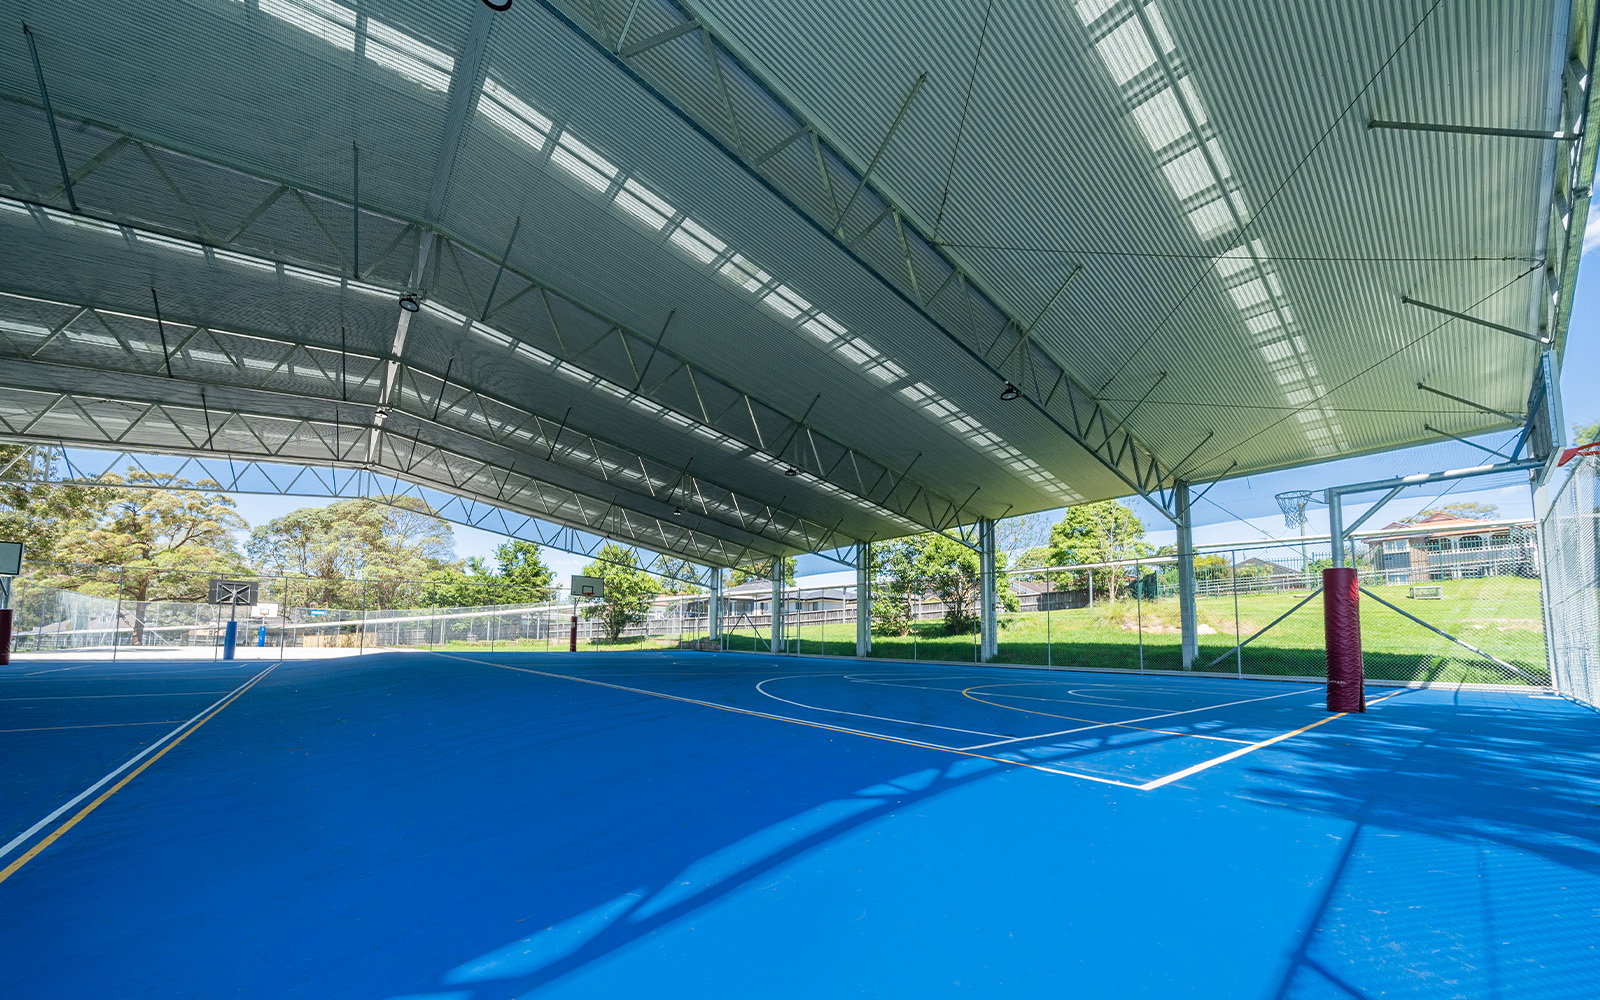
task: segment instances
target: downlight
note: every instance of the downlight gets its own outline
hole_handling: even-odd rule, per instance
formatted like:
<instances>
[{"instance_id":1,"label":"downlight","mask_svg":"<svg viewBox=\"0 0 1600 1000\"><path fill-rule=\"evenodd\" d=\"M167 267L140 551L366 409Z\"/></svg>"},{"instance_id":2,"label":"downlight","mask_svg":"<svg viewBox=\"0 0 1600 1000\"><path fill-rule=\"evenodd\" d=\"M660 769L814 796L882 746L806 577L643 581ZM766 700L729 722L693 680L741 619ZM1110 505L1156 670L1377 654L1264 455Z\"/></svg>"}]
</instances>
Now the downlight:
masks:
<instances>
[{"instance_id":1,"label":"downlight","mask_svg":"<svg viewBox=\"0 0 1600 1000\"><path fill-rule=\"evenodd\" d=\"M1006 382L1000 394L1000 399L1004 401L1010 401L1015 400L1021 396L1020 392L1011 382Z\"/></svg>"},{"instance_id":2,"label":"downlight","mask_svg":"<svg viewBox=\"0 0 1600 1000\"><path fill-rule=\"evenodd\" d=\"M416 297L410 294L399 297L399 306L404 310L411 313L415 313L419 311L420 305Z\"/></svg>"}]
</instances>

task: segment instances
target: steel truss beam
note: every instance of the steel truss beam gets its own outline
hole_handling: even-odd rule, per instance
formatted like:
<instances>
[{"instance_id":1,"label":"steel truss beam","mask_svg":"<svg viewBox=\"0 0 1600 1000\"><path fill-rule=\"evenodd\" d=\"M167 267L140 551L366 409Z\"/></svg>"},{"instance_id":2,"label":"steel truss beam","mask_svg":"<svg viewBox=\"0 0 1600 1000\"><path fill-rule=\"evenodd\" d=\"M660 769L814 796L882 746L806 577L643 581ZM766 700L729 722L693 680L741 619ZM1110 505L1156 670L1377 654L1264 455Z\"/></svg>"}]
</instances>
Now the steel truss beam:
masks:
<instances>
[{"instance_id":1,"label":"steel truss beam","mask_svg":"<svg viewBox=\"0 0 1600 1000\"><path fill-rule=\"evenodd\" d=\"M347 466L321 466L293 466L256 460L213 456L165 456L48 444L25 447L0 469L0 481L85 486L113 486L126 489L178 490L303 497L333 500L362 499L398 509L415 510L404 503L408 500L425 502L437 517L452 523L481 529L608 563L615 561L601 554L606 542L617 542L634 555L634 566L652 574L708 587L719 571L644 547L542 520L529 515L391 475ZM129 472L149 477L143 481L130 481ZM618 559L615 565L631 565Z\"/></svg>"},{"instance_id":2,"label":"steel truss beam","mask_svg":"<svg viewBox=\"0 0 1600 1000\"><path fill-rule=\"evenodd\" d=\"M784 539L777 513L765 506L751 511L744 525L733 526L706 516L674 517L668 504L625 489L616 482L599 482L566 464L541 461L457 428L396 410L389 415L391 432L377 452L370 449L370 433L377 407L254 389L229 388L229 408L195 402L200 386L186 380L122 374L113 378L80 368L24 362L14 366L29 378L29 387L9 392L0 412L0 439L36 442L43 440L84 447L211 455L381 471L456 495L475 498L586 531L666 551L675 556L712 565L730 566L806 549ZM82 388L97 383L116 393Z\"/></svg>"},{"instance_id":3,"label":"steel truss beam","mask_svg":"<svg viewBox=\"0 0 1600 1000\"><path fill-rule=\"evenodd\" d=\"M155 340L140 340L126 322L113 327L97 308L54 303L73 313L41 343L23 352L0 331L0 356L32 361L64 363L100 374L128 372L176 378L171 362L178 360L184 383L256 390L273 377L294 372L297 397L358 404L347 416L369 407L375 424L397 410L426 425L434 425L517 452L507 471L553 462L590 481L597 495L622 491L639 500L698 510L701 518L719 518L800 552L838 544L836 530L767 502L739 494L715 482L641 456L626 447L584 432L570 422L570 409L557 425L550 412L536 413L476 389L450 385L448 376L396 359L338 350L314 345L254 331L218 331L195 323L166 324L181 327L181 339L172 351L162 340L159 361L149 360L158 352ZM161 339L166 332L158 317L116 309L115 317L144 319ZM53 358L52 347L85 326L90 337L63 344L64 354ZM368 453L378 453L384 444L369 436ZM10 297L0 291L0 319ZM408 455L417 454L418 441L411 438ZM407 441L402 435L391 446L402 450ZM353 387L347 374L353 363L356 378Z\"/></svg>"},{"instance_id":4,"label":"steel truss beam","mask_svg":"<svg viewBox=\"0 0 1600 1000\"><path fill-rule=\"evenodd\" d=\"M593 0L588 9L570 0L535 0L625 71L679 117L711 141L993 374L1023 389L1024 399L1128 486L1171 518L1177 518L1173 492L1178 472L1160 461L1047 347L1031 339L1020 352L1016 343L1029 335L1023 311L1005 302L966 264L935 238L910 206L871 175L877 159L863 165L822 124L810 118L791 97L757 71L752 60L695 0L672 0L650 8L656 33L698 29L720 72L724 62L761 90L760 107L768 118L777 108L789 119L777 129L789 137L763 149L748 149L742 138L748 130L729 101L718 100L728 122L702 121L684 108L705 105L705 100L683 100L683 91L696 76L670 65L673 58L689 58L672 50L616 52L605 38L615 0ZM777 161L780 153L805 132L811 134L819 183L814 190L795 180L796 173ZM868 254L859 244L886 219L893 219L882 253ZM971 318L984 313L1004 318L998 337ZM846 209L859 203L855 214L869 221L847 237ZM952 284L961 290L962 302L934 305ZM845 208L838 207L837 187L853 189ZM626 13L630 24L641 14L637 8ZM904 269L874 262L898 260Z\"/></svg>"},{"instance_id":5,"label":"steel truss beam","mask_svg":"<svg viewBox=\"0 0 1600 1000\"><path fill-rule=\"evenodd\" d=\"M667 347L660 347L651 384L634 393L690 422L736 438L743 445L770 458L775 466L794 466L807 478L879 507L883 515L904 520L909 531L943 530L954 524L975 522L980 515L933 488L854 447L836 441L688 361ZM172 157L258 183L263 197L231 231L202 219L185 220L190 228L178 228L171 219L141 217L141 206L84 205L78 217L192 242L202 247L241 252L280 268L293 267L335 283L344 283L350 259L336 236L327 230L320 217L348 218L357 209L346 194L276 179L137 137L99 122L56 116L82 132L101 135L103 151L77 172L80 180L118 157L112 146L138 148L151 163ZM607 326L619 349L611 353L630 360L650 354L654 336L613 321L555 286L510 265L501 268L499 252L482 251L421 220L407 219L362 205L360 212L365 232L389 237L381 253L364 262L359 278L399 294L412 293L440 300L438 260L455 253L482 265L484 275L515 276L523 285L485 312L489 320L526 295L556 300ZM315 257L315 247L302 246L287 255L275 240L254 243L252 225L287 195L324 235L328 253ZM582 366L595 352L597 342L578 348L560 343L552 353L562 361ZM413 260L429 240L435 241L430 272L413 277ZM795 455L777 454L766 445L766 437L796 443ZM37 116L43 112L24 102L0 97L0 106ZM664 393L677 384L692 386L692 395L669 398ZM49 208L46 202L28 196L5 199L17 204ZM465 284L464 271L458 266L464 298L488 300ZM182 200L192 205L207 204L207 199L185 193ZM469 316L481 313L473 300L458 311ZM643 374L635 366L623 381L630 385ZM731 399L731 404L711 406L707 398ZM740 412L750 415L746 422L731 419ZM208 235L226 231L220 240ZM410 254L395 253L409 245Z\"/></svg>"}]
</instances>

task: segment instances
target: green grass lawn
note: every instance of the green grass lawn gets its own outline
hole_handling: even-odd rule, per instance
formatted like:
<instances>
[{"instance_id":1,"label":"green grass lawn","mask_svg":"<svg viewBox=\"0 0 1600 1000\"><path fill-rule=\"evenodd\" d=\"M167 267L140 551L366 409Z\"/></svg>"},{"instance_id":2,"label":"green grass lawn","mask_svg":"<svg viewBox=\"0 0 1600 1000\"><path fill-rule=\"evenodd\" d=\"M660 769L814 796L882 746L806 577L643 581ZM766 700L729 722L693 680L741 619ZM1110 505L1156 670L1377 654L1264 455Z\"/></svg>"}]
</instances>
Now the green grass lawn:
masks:
<instances>
[{"instance_id":1,"label":"green grass lawn","mask_svg":"<svg viewBox=\"0 0 1600 1000\"><path fill-rule=\"evenodd\" d=\"M1370 586L1373 593L1517 668L1510 671L1437 635L1370 598L1361 600L1363 648L1367 677L1381 680L1548 684L1538 581L1513 576L1439 582L1442 600L1413 600L1406 586ZM1181 651L1176 598L1145 602L1123 601L1090 609L1002 616L998 663L1139 669L1181 670ZM1307 597L1305 593L1239 595L1236 614L1233 596L1199 598L1201 669L1223 656L1210 670L1252 674L1321 676L1325 671L1322 601L1320 594L1234 656L1235 632L1246 639ZM873 636L874 657L975 663L973 635L948 633L940 621L924 621L908 636ZM854 622L802 626L791 638L791 651L812 655L854 655ZM729 649L766 652L765 637L748 628L727 632Z\"/></svg>"}]
</instances>

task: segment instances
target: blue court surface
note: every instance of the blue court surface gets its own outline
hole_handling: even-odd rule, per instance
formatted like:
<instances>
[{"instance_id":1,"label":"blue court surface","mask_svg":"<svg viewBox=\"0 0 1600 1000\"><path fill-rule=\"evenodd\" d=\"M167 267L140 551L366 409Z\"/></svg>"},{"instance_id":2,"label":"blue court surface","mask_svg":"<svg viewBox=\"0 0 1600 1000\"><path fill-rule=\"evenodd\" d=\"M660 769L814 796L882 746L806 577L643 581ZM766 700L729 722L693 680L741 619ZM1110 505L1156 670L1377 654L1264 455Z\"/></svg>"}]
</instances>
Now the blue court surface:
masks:
<instances>
[{"instance_id":1,"label":"blue court surface","mask_svg":"<svg viewBox=\"0 0 1600 1000\"><path fill-rule=\"evenodd\" d=\"M1600 714L1539 694L1370 688L1366 715L1329 716L1319 687L1304 684L686 653L680 654L393 654L277 665L30 663L0 669L0 872L0 996L11 998L318 997L427 1000L511 998L902 997L1582 998L1600 992Z\"/></svg>"}]
</instances>

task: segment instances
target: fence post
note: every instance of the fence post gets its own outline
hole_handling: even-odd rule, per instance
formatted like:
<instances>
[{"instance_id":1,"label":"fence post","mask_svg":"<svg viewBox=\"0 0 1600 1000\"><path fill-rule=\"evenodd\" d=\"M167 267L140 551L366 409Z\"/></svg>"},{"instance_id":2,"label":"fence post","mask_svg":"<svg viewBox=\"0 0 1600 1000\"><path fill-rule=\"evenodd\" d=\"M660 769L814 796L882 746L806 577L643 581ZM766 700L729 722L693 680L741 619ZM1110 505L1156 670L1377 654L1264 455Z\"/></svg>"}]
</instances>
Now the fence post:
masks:
<instances>
[{"instance_id":1,"label":"fence post","mask_svg":"<svg viewBox=\"0 0 1600 1000\"><path fill-rule=\"evenodd\" d=\"M1182 670L1193 670L1198 656L1198 630L1194 565L1194 551L1189 486L1185 481L1174 485L1177 513L1177 560L1181 634Z\"/></svg>"},{"instance_id":2,"label":"fence post","mask_svg":"<svg viewBox=\"0 0 1600 1000\"><path fill-rule=\"evenodd\" d=\"M1139 669L1142 676L1144 672L1144 657L1142 623L1142 601L1144 589L1142 582L1143 578L1142 567L1136 563L1136 575L1140 581L1140 585L1136 595L1136 632L1138 644ZM1157 577L1157 585L1159 588L1159 577Z\"/></svg>"},{"instance_id":3,"label":"fence post","mask_svg":"<svg viewBox=\"0 0 1600 1000\"><path fill-rule=\"evenodd\" d=\"M286 572L283 576L283 589L280 600L280 662L285 658L286 644L286 635L288 628L288 616L290 597L288 580Z\"/></svg>"},{"instance_id":4,"label":"fence post","mask_svg":"<svg viewBox=\"0 0 1600 1000\"><path fill-rule=\"evenodd\" d=\"M113 624L112 663L117 661L121 620L121 612L123 600L123 592L125 577L125 566L119 566L119 578L118 595Z\"/></svg>"},{"instance_id":5,"label":"fence post","mask_svg":"<svg viewBox=\"0 0 1600 1000\"><path fill-rule=\"evenodd\" d=\"M1047 577L1045 582L1046 586L1044 597L1047 625L1047 668L1053 668L1053 646L1052 625L1054 582Z\"/></svg>"},{"instance_id":6,"label":"fence post","mask_svg":"<svg viewBox=\"0 0 1600 1000\"><path fill-rule=\"evenodd\" d=\"M1239 615L1239 602L1237 569L1238 565L1237 556L1237 550L1230 551L1232 573L1236 639L1236 654L1237 672L1242 678L1242 648Z\"/></svg>"},{"instance_id":7,"label":"fence post","mask_svg":"<svg viewBox=\"0 0 1600 1000\"><path fill-rule=\"evenodd\" d=\"M364 578L362 582L362 615L361 622L358 628L358 656L364 652L364 642L367 618L368 592L368 581Z\"/></svg>"}]
</instances>

